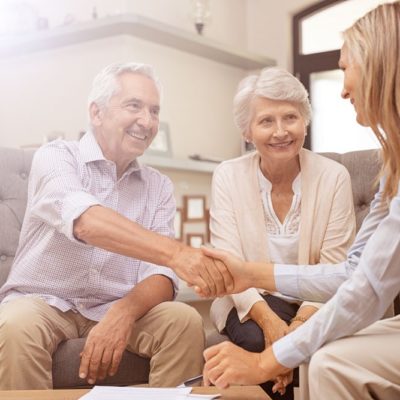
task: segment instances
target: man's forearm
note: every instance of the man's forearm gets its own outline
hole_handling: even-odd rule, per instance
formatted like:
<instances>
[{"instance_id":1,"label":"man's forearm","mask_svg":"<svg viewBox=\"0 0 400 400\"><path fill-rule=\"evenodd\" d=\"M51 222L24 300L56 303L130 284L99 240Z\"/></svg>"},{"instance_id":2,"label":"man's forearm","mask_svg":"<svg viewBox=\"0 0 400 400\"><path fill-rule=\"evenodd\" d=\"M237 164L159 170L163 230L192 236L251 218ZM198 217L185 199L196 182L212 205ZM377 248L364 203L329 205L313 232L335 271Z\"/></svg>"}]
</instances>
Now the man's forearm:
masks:
<instances>
[{"instance_id":1,"label":"man's forearm","mask_svg":"<svg viewBox=\"0 0 400 400\"><path fill-rule=\"evenodd\" d=\"M168 277L161 275L152 275L135 285L135 286L128 294L118 301L117 307L124 307L125 310L135 322L139 319L155 306L165 301L172 301L174 291L172 282Z\"/></svg>"},{"instance_id":2,"label":"man's forearm","mask_svg":"<svg viewBox=\"0 0 400 400\"><path fill-rule=\"evenodd\" d=\"M109 251L160 265L169 266L174 255L182 245L176 241L167 237L148 230L111 209L100 206L93 206L83 213L74 223L74 234L77 239L89 244L103 249Z\"/></svg>"}]
</instances>

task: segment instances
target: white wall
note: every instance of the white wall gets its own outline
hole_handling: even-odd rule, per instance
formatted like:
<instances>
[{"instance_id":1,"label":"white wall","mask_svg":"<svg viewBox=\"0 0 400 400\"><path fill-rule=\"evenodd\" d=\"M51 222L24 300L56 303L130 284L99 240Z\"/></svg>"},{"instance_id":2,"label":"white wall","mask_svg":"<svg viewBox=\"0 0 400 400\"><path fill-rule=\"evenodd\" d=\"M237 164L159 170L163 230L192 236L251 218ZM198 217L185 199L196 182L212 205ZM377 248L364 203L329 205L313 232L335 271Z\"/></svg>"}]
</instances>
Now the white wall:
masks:
<instances>
[{"instance_id":1,"label":"white wall","mask_svg":"<svg viewBox=\"0 0 400 400\"><path fill-rule=\"evenodd\" d=\"M75 139L80 131L86 127L86 100L92 78L104 66L114 61L135 60L153 64L164 85L164 97L160 118L169 123L174 156L184 158L193 153L224 158L236 157L240 152L240 136L232 121L231 108L232 98L238 82L248 72L133 37L119 36L0 60L0 85L2 93L0 101L0 145L14 147L42 142L44 137L54 131L64 131L68 139ZM204 32L204 36L224 44L277 59L278 65L289 67L291 50L290 39L290 14L313 1L296 0L266 1L262 0L210 0L211 20ZM66 15L71 14L77 22L91 19L94 3L99 17L126 12L139 14L193 32L190 0L27 0L33 7L33 14L48 18L50 29L63 24ZM179 204L181 193L209 194L211 174L177 173L166 171L174 180ZM0 22L8 6L17 0L0 0Z\"/></svg>"},{"instance_id":2,"label":"white wall","mask_svg":"<svg viewBox=\"0 0 400 400\"><path fill-rule=\"evenodd\" d=\"M269 56L277 61L277 65L292 71L292 17L300 11L317 2L317 0L248 0L247 5L247 46L249 51L255 52Z\"/></svg>"},{"instance_id":3,"label":"white wall","mask_svg":"<svg viewBox=\"0 0 400 400\"><path fill-rule=\"evenodd\" d=\"M2 94L0 102L0 121L1 145L14 147L34 143L41 143L44 136L54 131L64 131L68 139L76 138L79 132L86 127L86 99L93 76L104 66L115 61L134 60L153 64L165 88L160 119L169 122L174 156L184 158L193 153L228 158L238 155L240 151L240 137L232 122L231 109L232 99L237 83L246 74L243 70L139 39L120 36L68 46L53 50L33 53L24 56L0 59L0 71ZM191 2L184 0L123 1L99 0L94 1L66 0L31 0L38 15L48 17L51 28L62 24L65 15L71 13L78 22L91 18L92 7L95 2L99 18L117 12L135 12L189 30L194 30L189 15ZM245 22L243 18L246 3L242 0L220 0L211 3L213 16L211 26L206 28L205 34L211 38L231 44L245 41Z\"/></svg>"}]
</instances>

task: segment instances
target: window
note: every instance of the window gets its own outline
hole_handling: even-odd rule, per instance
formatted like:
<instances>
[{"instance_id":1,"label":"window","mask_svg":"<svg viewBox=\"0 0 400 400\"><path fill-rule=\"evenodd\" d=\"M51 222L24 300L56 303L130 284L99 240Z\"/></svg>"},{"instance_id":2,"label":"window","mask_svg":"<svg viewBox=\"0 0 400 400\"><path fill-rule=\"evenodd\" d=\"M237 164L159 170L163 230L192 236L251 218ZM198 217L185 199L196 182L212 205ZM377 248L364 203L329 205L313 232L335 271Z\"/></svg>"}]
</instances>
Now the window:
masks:
<instances>
[{"instance_id":1,"label":"window","mask_svg":"<svg viewBox=\"0 0 400 400\"><path fill-rule=\"evenodd\" d=\"M309 134L306 139L305 147L317 152L324 152L329 151L342 153L350 151L380 147L378 143L370 129L361 127L356 121L356 115L350 103L341 99L340 94L342 89L343 75L337 67L342 43L341 32L369 10L382 3L389 2L382 0L323 0L293 16L293 49L294 73L302 82L309 92L313 111L313 116Z\"/></svg>"}]
</instances>

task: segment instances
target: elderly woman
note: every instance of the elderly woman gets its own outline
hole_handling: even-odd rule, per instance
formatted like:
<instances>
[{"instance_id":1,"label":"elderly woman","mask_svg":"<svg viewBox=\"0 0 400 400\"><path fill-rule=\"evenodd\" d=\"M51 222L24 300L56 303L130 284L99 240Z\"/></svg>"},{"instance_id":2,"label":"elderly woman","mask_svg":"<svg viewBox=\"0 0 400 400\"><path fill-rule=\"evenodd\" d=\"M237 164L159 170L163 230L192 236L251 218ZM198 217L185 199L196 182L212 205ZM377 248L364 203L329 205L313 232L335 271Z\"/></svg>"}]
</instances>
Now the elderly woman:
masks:
<instances>
[{"instance_id":1,"label":"elderly woman","mask_svg":"<svg viewBox=\"0 0 400 400\"><path fill-rule=\"evenodd\" d=\"M261 354L249 353L227 342L206 350L205 382L225 387L229 384L252 384L262 382L310 360L309 371L309 396L311 400L324 399L400 399L400 316L379 320L400 290L400 131L400 1L379 6L361 18L345 31L339 66L344 71L343 98L350 100L354 106L359 124L371 127L382 146L383 164L379 189L345 261L338 265L322 264L318 266L275 265L264 263L244 263L226 252L204 250L209 255L220 258L228 265L237 285L244 289L255 284L270 290L279 290L289 295L303 298L330 301L303 326L276 342ZM246 272L251 267L251 276Z\"/></svg>"},{"instance_id":2,"label":"elderly woman","mask_svg":"<svg viewBox=\"0 0 400 400\"><path fill-rule=\"evenodd\" d=\"M258 75L249 76L241 82L234 100L234 118L246 141L253 144L256 151L238 158L224 162L217 168L213 177L211 215L211 242L215 247L229 251L247 261L259 260L283 264L299 263L303 264L334 263L344 260L355 233L355 219L350 178L346 169L338 163L304 149L303 146L311 113L307 92L301 83L289 72L276 68L266 68ZM216 299L211 307L211 318L219 331L227 334L231 341L249 351L260 352L280 338L304 323L317 311L321 304L301 302L296 298L273 292L251 288L241 293ZM293 399L293 387L289 385L284 398L273 390L273 381L262 385L271 397Z\"/></svg>"}]
</instances>

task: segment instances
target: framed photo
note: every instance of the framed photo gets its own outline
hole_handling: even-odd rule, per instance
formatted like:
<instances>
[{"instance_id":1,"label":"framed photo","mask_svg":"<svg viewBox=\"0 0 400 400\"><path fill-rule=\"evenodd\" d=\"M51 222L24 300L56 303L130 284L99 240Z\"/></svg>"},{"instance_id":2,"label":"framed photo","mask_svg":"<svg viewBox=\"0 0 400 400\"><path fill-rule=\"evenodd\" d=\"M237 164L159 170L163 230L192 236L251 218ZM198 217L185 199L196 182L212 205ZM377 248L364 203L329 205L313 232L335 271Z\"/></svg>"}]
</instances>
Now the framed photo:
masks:
<instances>
[{"instance_id":1,"label":"framed photo","mask_svg":"<svg viewBox=\"0 0 400 400\"><path fill-rule=\"evenodd\" d=\"M150 155L154 155L168 157L172 157L172 152L170 135L169 128L168 124L164 122L160 122L158 132L154 138L148 149L146 150L146 154Z\"/></svg>"},{"instance_id":2,"label":"framed photo","mask_svg":"<svg viewBox=\"0 0 400 400\"><path fill-rule=\"evenodd\" d=\"M204 221L206 218L206 210L205 206L206 202L206 197L203 195L187 195L183 196L183 200L185 217L184 220L189 222L200 221Z\"/></svg>"},{"instance_id":3,"label":"framed photo","mask_svg":"<svg viewBox=\"0 0 400 400\"><path fill-rule=\"evenodd\" d=\"M188 233L186 236L186 241L187 245L192 246L190 247L198 248L205 244L205 239L203 234L195 233Z\"/></svg>"},{"instance_id":4,"label":"framed photo","mask_svg":"<svg viewBox=\"0 0 400 400\"><path fill-rule=\"evenodd\" d=\"M206 219L205 217L206 225L206 240L209 244L210 242L210 210L208 209L207 208L205 213Z\"/></svg>"},{"instance_id":5,"label":"framed photo","mask_svg":"<svg viewBox=\"0 0 400 400\"><path fill-rule=\"evenodd\" d=\"M182 209L177 207L175 215L174 222L175 239L178 240L182 240L183 227L182 222Z\"/></svg>"}]
</instances>

